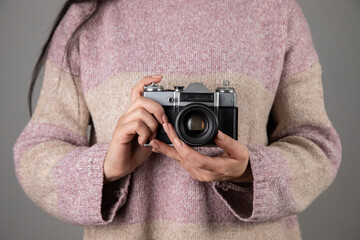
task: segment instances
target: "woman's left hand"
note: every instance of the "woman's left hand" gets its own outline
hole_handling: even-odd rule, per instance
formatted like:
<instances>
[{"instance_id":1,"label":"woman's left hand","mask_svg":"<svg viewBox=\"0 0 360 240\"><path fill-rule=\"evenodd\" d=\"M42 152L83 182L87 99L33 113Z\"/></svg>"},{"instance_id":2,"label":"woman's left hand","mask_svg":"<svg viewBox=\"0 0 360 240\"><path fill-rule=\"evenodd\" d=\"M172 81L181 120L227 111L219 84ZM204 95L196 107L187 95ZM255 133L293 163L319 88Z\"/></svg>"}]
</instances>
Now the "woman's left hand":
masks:
<instances>
[{"instance_id":1,"label":"woman's left hand","mask_svg":"<svg viewBox=\"0 0 360 240\"><path fill-rule=\"evenodd\" d=\"M180 163L180 164L193 178L203 182L218 181L249 182L253 182L253 179L249 159L249 150L246 145L233 139L220 131L218 133L215 139L215 143L221 148L224 149L224 153L219 156L212 157L203 155L193 149L179 139L173 127L170 123L164 123L163 127L174 147L172 147L156 139L151 140L150 144L155 152L164 154Z\"/></svg>"}]
</instances>

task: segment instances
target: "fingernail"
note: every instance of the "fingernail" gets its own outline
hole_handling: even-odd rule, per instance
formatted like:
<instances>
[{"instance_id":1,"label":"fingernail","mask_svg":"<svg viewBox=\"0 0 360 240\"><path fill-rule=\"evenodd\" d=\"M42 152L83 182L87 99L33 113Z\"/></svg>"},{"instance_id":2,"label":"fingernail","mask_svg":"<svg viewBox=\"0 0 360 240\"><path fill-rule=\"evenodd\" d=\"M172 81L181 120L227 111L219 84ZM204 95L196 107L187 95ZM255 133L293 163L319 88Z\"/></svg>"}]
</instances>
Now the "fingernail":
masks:
<instances>
[{"instance_id":1,"label":"fingernail","mask_svg":"<svg viewBox=\"0 0 360 240\"><path fill-rule=\"evenodd\" d=\"M162 78L162 75L152 75L152 78Z\"/></svg>"},{"instance_id":2,"label":"fingernail","mask_svg":"<svg viewBox=\"0 0 360 240\"><path fill-rule=\"evenodd\" d=\"M151 146L157 150L160 149L159 143L158 145L155 141L151 141L150 144Z\"/></svg>"},{"instance_id":3,"label":"fingernail","mask_svg":"<svg viewBox=\"0 0 360 240\"><path fill-rule=\"evenodd\" d=\"M225 137L224 133L222 133L219 129L218 132L217 138L221 141L223 141Z\"/></svg>"},{"instance_id":4,"label":"fingernail","mask_svg":"<svg viewBox=\"0 0 360 240\"><path fill-rule=\"evenodd\" d=\"M173 141L176 147L178 148L182 148L183 145L179 138L175 138Z\"/></svg>"},{"instance_id":5,"label":"fingernail","mask_svg":"<svg viewBox=\"0 0 360 240\"><path fill-rule=\"evenodd\" d=\"M164 123L168 123L169 122L167 116L164 114L162 118L162 119Z\"/></svg>"},{"instance_id":6,"label":"fingernail","mask_svg":"<svg viewBox=\"0 0 360 240\"><path fill-rule=\"evenodd\" d=\"M165 123L162 125L166 133L170 132L169 131L169 128L167 123Z\"/></svg>"}]
</instances>

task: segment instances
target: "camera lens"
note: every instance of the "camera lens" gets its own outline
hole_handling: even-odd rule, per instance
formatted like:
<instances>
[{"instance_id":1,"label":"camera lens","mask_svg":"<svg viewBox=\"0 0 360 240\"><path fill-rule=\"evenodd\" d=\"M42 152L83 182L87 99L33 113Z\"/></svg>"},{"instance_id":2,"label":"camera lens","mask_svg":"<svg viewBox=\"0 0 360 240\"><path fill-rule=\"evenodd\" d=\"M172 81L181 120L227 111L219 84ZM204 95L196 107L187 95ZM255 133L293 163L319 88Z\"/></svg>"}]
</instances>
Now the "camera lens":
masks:
<instances>
[{"instance_id":1,"label":"camera lens","mask_svg":"<svg viewBox=\"0 0 360 240\"><path fill-rule=\"evenodd\" d=\"M204 145L212 140L216 136L218 128L218 121L216 116L212 110L205 105L201 104L189 104L179 112L176 118L175 123L175 129L178 135L183 141L189 145L194 146L199 146Z\"/></svg>"},{"instance_id":2,"label":"camera lens","mask_svg":"<svg viewBox=\"0 0 360 240\"><path fill-rule=\"evenodd\" d=\"M199 114L195 113L195 114L188 116L187 120L185 120L186 124L185 125L186 129L185 127L186 132L190 134L191 135L195 136L199 135L205 131L208 126L206 118L201 114Z\"/></svg>"}]
</instances>

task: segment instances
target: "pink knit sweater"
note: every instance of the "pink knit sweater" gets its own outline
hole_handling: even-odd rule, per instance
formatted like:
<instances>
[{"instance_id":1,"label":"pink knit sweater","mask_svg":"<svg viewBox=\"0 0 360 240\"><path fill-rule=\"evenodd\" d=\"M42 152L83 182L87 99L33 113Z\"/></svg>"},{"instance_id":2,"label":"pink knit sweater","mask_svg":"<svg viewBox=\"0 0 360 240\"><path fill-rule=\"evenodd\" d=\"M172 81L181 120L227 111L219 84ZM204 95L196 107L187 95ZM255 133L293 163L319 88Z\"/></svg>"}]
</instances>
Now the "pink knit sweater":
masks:
<instances>
[{"instance_id":1,"label":"pink knit sweater","mask_svg":"<svg viewBox=\"0 0 360 240\"><path fill-rule=\"evenodd\" d=\"M327 115L324 104L320 62L313 45L310 29L296 0L237 1L175 0L160 1L139 0L109 1L95 20L81 32L79 43L72 53L72 76L63 60L65 43L82 18L91 10L89 3L73 4L55 32L45 66L44 80L35 112L14 145L14 157L17 177L28 197L48 213L67 222L85 226L84 239L301 239L297 214L302 211L331 184L335 177L341 160L341 141ZM250 149L250 160L254 183L246 185L229 182L201 182L194 179L175 161L155 152L132 173L113 183L103 185L103 162L117 121L130 105L130 89L146 75L163 74L162 84L166 88L200 81L213 91L226 78L237 91L238 115L238 138ZM200 153L213 156L221 154L223 149L198 147ZM90 114L96 130L87 135Z\"/></svg>"}]
</instances>

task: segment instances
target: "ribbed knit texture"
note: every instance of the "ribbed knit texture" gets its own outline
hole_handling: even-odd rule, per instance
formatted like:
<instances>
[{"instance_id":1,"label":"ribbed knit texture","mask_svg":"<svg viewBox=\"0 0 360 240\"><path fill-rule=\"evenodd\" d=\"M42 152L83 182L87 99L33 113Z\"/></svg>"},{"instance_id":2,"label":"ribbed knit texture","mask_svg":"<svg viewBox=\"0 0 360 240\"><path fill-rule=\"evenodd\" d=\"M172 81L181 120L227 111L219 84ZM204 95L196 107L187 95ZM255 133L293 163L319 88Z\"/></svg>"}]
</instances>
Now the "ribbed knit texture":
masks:
<instances>
[{"instance_id":1,"label":"ribbed knit texture","mask_svg":"<svg viewBox=\"0 0 360 240\"><path fill-rule=\"evenodd\" d=\"M87 3L73 4L55 32L45 66L44 80L35 112L13 146L17 178L28 197L47 212L64 221L85 226L84 239L301 239L297 214L302 211L331 184L335 177L341 160L341 142L325 111L320 62L313 45L310 29L297 0L238 1L172 0L165 1L132 0L108 2L97 17L81 32L79 42L71 54L72 76L64 60L64 47L72 32L92 7ZM128 175L110 184L103 185L103 162L117 121L130 105L130 91L143 77L155 74L163 74L162 84L166 89L176 85L187 85L191 82L201 82L213 91L227 79L237 92L238 116L238 139L248 146L254 182L246 186L228 181L201 182L194 179L175 161L164 155L153 153L147 161ZM216 156L224 151L219 148L199 147L195 149L205 155ZM96 135L86 136L90 114L94 123Z\"/></svg>"}]
</instances>

